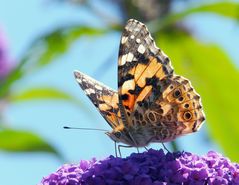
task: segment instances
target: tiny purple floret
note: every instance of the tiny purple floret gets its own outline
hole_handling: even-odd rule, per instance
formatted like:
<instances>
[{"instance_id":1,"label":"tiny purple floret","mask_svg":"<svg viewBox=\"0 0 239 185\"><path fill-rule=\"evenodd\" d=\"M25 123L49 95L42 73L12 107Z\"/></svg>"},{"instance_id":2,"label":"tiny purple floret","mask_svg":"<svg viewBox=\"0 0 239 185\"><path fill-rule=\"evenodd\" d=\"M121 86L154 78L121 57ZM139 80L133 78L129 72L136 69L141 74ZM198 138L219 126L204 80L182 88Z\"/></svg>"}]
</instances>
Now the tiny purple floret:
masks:
<instances>
[{"instance_id":1,"label":"tiny purple floret","mask_svg":"<svg viewBox=\"0 0 239 185\"><path fill-rule=\"evenodd\" d=\"M178 184L185 185L222 185L226 184L235 185L239 185L239 165L222 156L222 155L212 151L207 153L207 155L201 157L197 155L187 152L177 152L165 154L163 150L156 150L150 149L149 151L142 153L134 153L125 158L118 158L111 156L103 160L98 161L95 159L88 161L82 161L78 164L67 164L62 166L55 172L46 177L44 177L39 185L180 185Z\"/></svg>"}]
</instances>

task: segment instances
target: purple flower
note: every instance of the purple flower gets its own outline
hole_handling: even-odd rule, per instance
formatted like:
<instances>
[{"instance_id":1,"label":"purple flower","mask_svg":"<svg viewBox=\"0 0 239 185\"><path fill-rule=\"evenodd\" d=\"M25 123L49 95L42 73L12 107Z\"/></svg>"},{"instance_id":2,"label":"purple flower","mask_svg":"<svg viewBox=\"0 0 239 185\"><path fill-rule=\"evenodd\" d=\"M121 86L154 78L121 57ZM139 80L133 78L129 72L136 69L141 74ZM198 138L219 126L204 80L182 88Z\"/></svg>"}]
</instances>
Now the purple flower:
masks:
<instances>
[{"instance_id":1,"label":"purple flower","mask_svg":"<svg viewBox=\"0 0 239 185\"><path fill-rule=\"evenodd\" d=\"M180 184L187 185L202 185L206 184L211 185L220 185L224 184L239 185L239 164L230 162L230 160L215 152L210 152L206 155L201 157L191 153L187 152L164 153L163 150L155 151L157 150L150 149L149 151L142 153L134 153L125 158L118 158L111 156L104 160L98 161L94 159L90 161L82 161L78 164L72 165L64 165L54 173L42 179L41 183L38 185L176 185Z\"/></svg>"},{"instance_id":2,"label":"purple flower","mask_svg":"<svg viewBox=\"0 0 239 185\"><path fill-rule=\"evenodd\" d=\"M0 80L2 79L11 71L12 67L13 67L8 55L7 48L7 44L5 36L1 30L0 31Z\"/></svg>"}]
</instances>

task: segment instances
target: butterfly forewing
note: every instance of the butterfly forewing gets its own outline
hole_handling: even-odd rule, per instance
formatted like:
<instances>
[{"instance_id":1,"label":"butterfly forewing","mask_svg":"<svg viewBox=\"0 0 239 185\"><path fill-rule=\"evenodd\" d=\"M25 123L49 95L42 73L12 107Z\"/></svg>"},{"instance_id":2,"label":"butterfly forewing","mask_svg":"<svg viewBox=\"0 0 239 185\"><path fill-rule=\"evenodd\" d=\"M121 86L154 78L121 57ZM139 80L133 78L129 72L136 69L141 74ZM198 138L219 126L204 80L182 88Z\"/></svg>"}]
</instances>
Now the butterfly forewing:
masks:
<instances>
[{"instance_id":1,"label":"butterfly forewing","mask_svg":"<svg viewBox=\"0 0 239 185\"><path fill-rule=\"evenodd\" d=\"M142 113L142 108L139 108L140 105L151 104L154 100L160 96L162 92L166 82L167 77L173 74L173 70L170 64L170 60L160 49L156 47L155 43L145 25L135 20L131 19L127 22L122 35L119 52L118 69L118 87L119 97L122 101L122 104L124 108L124 112L121 112L127 115L129 120L127 124L131 124L132 116L134 116L135 111Z\"/></svg>"},{"instance_id":2,"label":"butterfly forewing","mask_svg":"<svg viewBox=\"0 0 239 185\"><path fill-rule=\"evenodd\" d=\"M120 123L121 121L121 117L118 106L118 93L105 85L97 81L85 74L79 71L75 71L74 74L77 81L80 86L92 102L112 128L113 128L117 127Z\"/></svg>"}]
</instances>

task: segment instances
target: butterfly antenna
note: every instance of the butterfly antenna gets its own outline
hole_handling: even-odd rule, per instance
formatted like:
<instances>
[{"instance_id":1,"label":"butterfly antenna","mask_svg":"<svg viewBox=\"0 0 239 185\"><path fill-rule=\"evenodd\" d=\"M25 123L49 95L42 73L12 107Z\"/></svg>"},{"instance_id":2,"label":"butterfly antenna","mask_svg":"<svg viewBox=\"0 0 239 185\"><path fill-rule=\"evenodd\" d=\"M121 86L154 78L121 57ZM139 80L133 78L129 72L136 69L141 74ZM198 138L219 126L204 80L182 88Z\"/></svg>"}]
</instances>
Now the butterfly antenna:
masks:
<instances>
[{"instance_id":1,"label":"butterfly antenna","mask_svg":"<svg viewBox=\"0 0 239 185\"><path fill-rule=\"evenodd\" d=\"M88 128L74 127L65 126L62 128L67 129L74 129L85 130L89 130L100 131L109 132L109 130L102 129L92 128Z\"/></svg>"}]
</instances>

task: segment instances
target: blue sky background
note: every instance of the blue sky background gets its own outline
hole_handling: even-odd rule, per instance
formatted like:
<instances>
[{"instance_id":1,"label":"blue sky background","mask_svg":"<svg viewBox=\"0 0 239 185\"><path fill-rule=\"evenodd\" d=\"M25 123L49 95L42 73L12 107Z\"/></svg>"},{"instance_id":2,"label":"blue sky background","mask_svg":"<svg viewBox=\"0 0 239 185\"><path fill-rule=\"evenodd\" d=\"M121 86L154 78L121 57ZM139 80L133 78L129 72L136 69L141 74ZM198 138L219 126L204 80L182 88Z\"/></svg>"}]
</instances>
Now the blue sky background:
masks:
<instances>
[{"instance_id":1,"label":"blue sky background","mask_svg":"<svg viewBox=\"0 0 239 185\"><path fill-rule=\"evenodd\" d=\"M91 103L78 86L74 79L72 72L76 69L80 70L94 77L112 87L116 88L118 46L119 44L120 34L114 33L95 39L85 37L76 42L64 56L40 71L27 76L13 87L16 91L23 90L29 87L45 86L56 87L62 89L81 99L90 111L90 114L87 114L79 108L68 103L52 101L35 101L11 105L6 111L6 118L14 128L30 130L42 136L46 139L60 151L69 163L77 162L82 159L89 159L95 156L99 159L114 154L114 143L102 132L72 130L66 130L62 129L63 125L109 129L109 127ZM10 55L16 60L20 58L34 39L39 36L57 27L71 22L99 26L105 26L101 19L93 15L86 9L64 4L55 4L50 1L45 0L28 0L23 2L10 0L8 1L0 1L0 26L5 32L8 38ZM1 184L12 185L18 184L19 185L36 184L40 182L41 178L56 170L62 163L52 155L41 153L32 154L24 153L19 154L0 152L0 174ZM229 55L234 63L239 66L238 44L239 42L239 28L236 22L217 16L210 14L198 14L193 16L188 17L185 21L194 32L197 37L206 42L213 42L219 44ZM221 151L216 145L205 140L206 124L205 124L200 132L177 139L182 149L202 155L211 150ZM116 64L108 67L110 68L97 75L94 75L99 66L111 56ZM114 6L104 5L98 3L94 6L100 5L100 8L111 15L116 17L120 14ZM124 156L129 154L136 149L123 149L122 152ZM176 3L174 9L177 10L184 7L184 3ZM159 148L162 146L158 144L152 147Z\"/></svg>"}]
</instances>

